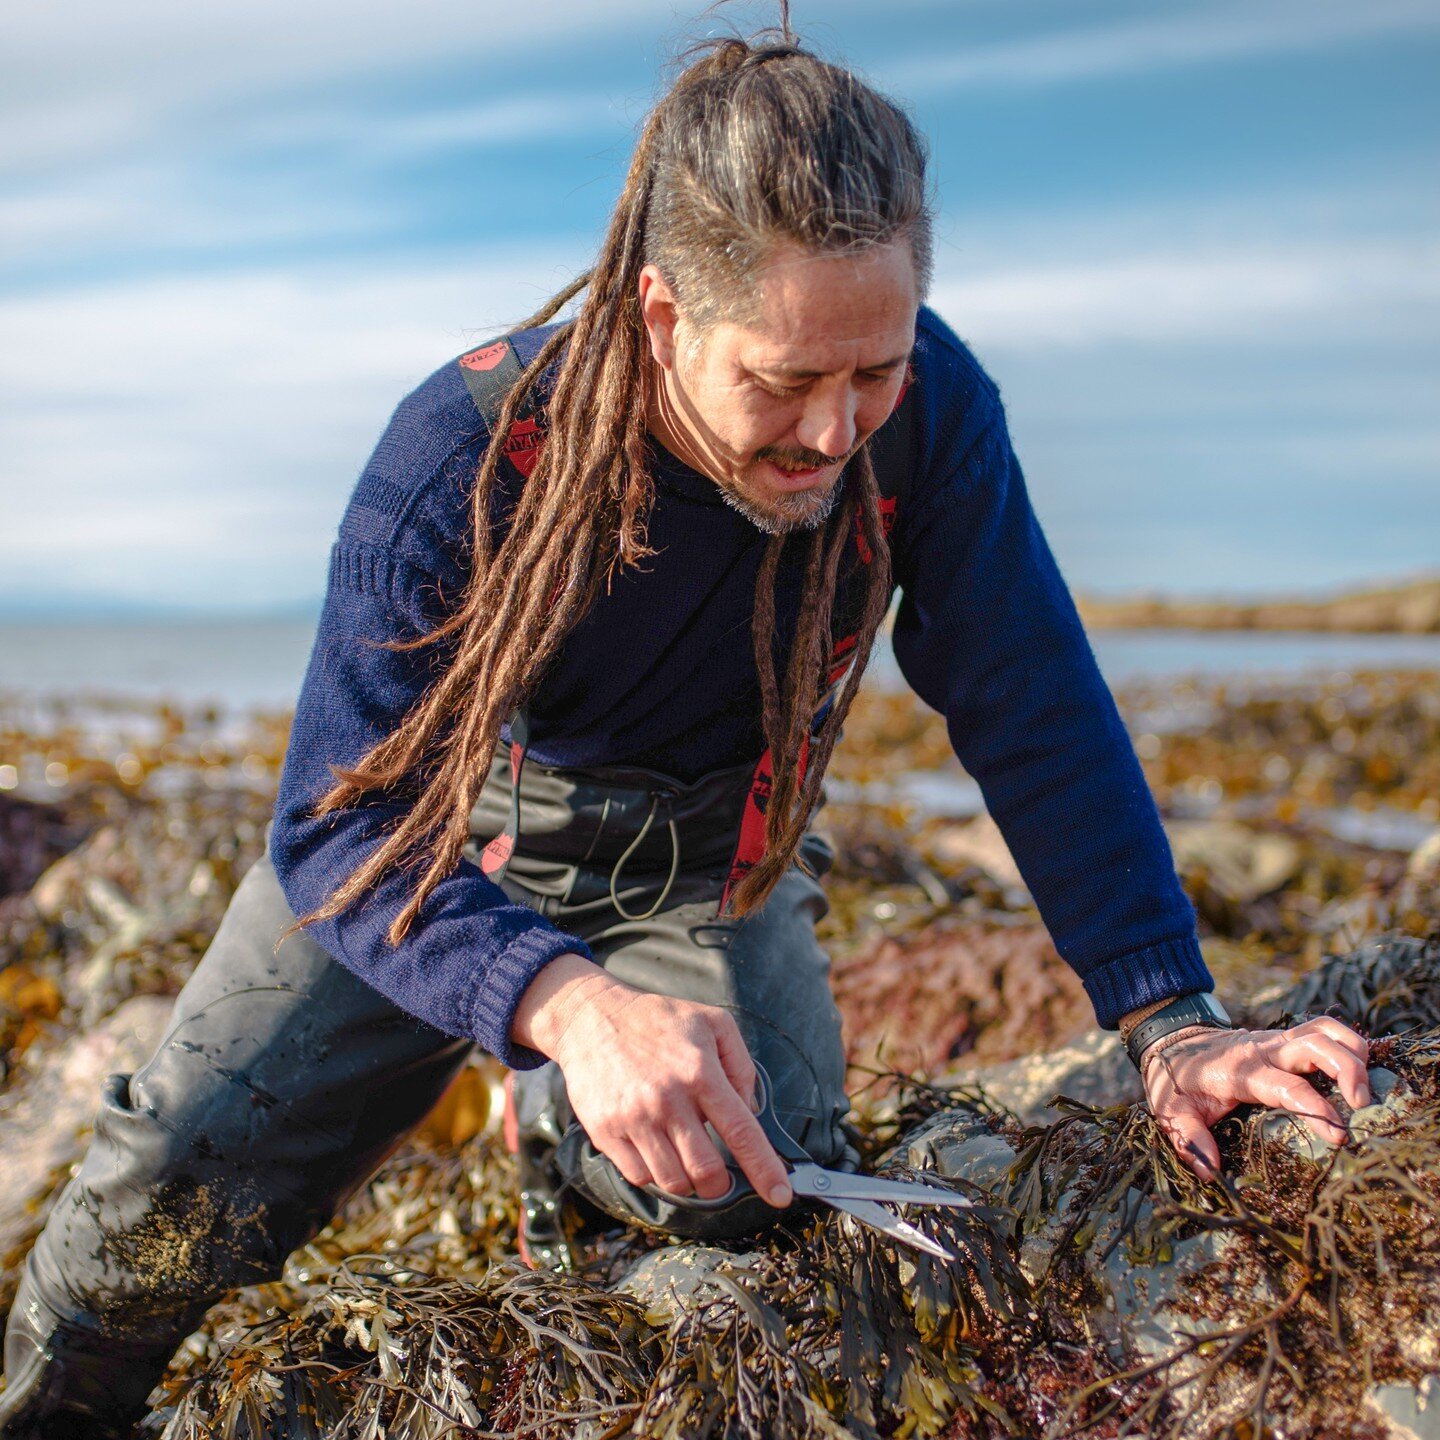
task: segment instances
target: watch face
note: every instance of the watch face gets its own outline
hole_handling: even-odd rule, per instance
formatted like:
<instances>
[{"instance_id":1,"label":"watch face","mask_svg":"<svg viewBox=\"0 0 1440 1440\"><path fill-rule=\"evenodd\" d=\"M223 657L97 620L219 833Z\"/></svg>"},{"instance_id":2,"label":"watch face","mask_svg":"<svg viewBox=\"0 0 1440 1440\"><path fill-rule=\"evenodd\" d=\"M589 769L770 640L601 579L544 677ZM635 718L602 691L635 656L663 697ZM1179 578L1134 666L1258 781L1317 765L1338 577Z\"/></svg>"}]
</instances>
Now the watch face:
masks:
<instances>
[{"instance_id":1,"label":"watch face","mask_svg":"<svg viewBox=\"0 0 1440 1440\"><path fill-rule=\"evenodd\" d=\"M1231 1023L1229 1015L1213 994L1203 993L1192 997L1206 1011L1208 1015L1220 1024L1228 1027Z\"/></svg>"}]
</instances>

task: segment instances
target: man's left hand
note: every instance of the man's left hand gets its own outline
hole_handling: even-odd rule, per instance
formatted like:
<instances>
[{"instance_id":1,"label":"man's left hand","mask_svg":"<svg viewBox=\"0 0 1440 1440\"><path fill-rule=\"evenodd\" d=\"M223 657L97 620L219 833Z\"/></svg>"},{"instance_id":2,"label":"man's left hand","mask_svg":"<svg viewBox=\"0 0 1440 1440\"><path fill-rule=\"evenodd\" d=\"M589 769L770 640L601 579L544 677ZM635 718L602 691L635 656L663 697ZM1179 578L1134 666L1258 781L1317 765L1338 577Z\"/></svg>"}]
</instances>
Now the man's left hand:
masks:
<instances>
[{"instance_id":1,"label":"man's left hand","mask_svg":"<svg viewBox=\"0 0 1440 1440\"><path fill-rule=\"evenodd\" d=\"M1349 1135L1332 1105L1302 1075L1319 1071L1331 1076L1352 1109L1370 1103L1367 1069L1368 1042L1337 1019L1322 1016L1285 1030L1204 1030L1142 1055L1142 1073L1148 1103L1156 1119L1186 1165L1202 1179L1211 1180L1220 1172L1220 1154L1210 1128L1239 1104L1247 1103L1285 1110L1302 1120L1317 1137L1331 1144L1342 1144Z\"/></svg>"}]
</instances>

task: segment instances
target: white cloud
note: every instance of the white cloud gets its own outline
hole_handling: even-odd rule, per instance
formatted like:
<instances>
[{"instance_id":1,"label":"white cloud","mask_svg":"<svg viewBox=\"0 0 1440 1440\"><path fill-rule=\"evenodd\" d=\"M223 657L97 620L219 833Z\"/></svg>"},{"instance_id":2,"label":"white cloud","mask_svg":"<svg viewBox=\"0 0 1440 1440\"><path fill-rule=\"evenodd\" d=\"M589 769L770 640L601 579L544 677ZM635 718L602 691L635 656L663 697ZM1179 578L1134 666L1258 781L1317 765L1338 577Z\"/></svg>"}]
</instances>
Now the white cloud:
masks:
<instances>
[{"instance_id":1,"label":"white cloud","mask_svg":"<svg viewBox=\"0 0 1440 1440\"><path fill-rule=\"evenodd\" d=\"M1244 4L1173 6L1158 18L1088 26L1021 39L967 45L963 51L928 55L924 59L887 66L882 73L887 83L908 92L982 85L1043 85L1157 70L1177 66L1326 49L1378 37L1440 31L1440 9L1427 0L1272 0L1260 5Z\"/></svg>"},{"instance_id":2,"label":"white cloud","mask_svg":"<svg viewBox=\"0 0 1440 1440\"><path fill-rule=\"evenodd\" d=\"M183 7L145 0L120 12L82 0L59 20L42 6L0 19L0 127L8 141L0 155L0 260L45 269L76 260L111 266L136 256L214 253L232 263L238 249L294 240L321 242L358 234L382 240L404 217L383 212L373 189L350 183L356 173L457 147L504 146L556 136L626 139L645 99L567 84L534 59L545 46L581 38L602 19L617 24L646 15L653 33L673 20L658 0L630 0L604 10L553 2L540 17L419 3L355 12L328 0L283 9L271 0ZM423 95L386 95L419 67L454 68L468 55L474 61L473 103L445 104ZM324 163L294 164L308 149L323 152Z\"/></svg>"},{"instance_id":3,"label":"white cloud","mask_svg":"<svg viewBox=\"0 0 1440 1440\"><path fill-rule=\"evenodd\" d=\"M358 124L352 115L330 116L309 134L301 124L297 137L301 139L325 138L372 158L427 154L453 146L509 145L517 141L600 132L628 123L621 107L603 93L578 94L568 87L523 98L511 98L446 109L361 118ZM296 139L296 129L291 127L289 138Z\"/></svg>"},{"instance_id":4,"label":"white cloud","mask_svg":"<svg viewBox=\"0 0 1440 1440\"><path fill-rule=\"evenodd\" d=\"M8 401L0 426L8 520L0 533L0 564L8 583L184 602L202 588L211 603L280 603L315 592L343 500L395 402L420 378L477 339L519 319L588 261L577 249L538 254L491 250L405 257L378 264L266 268L219 275L104 283L27 297L0 297L0 387ZM1056 435L1031 447L1041 455L1073 453L1079 421L1065 409L1065 374L1085 376L1106 347L1136 356L1128 369L1143 387L1148 355L1173 357L1209 344L1230 356L1312 348L1317 357L1381 334L1430 342L1440 301L1433 244L1382 240L1258 246L1241 252L1154 242L1137 253L1104 253L1091 235L1075 260L1053 229L1003 263L998 247L982 244L983 262L949 263L933 298L1004 382L1039 368L1062 377L1021 407L1020 428L1036 432L1053 411ZM1342 473L1342 457L1363 468L1364 443L1327 447L1319 438L1269 450L1276 463ZM1379 463L1408 469L1424 464L1434 436L1397 415ZM1150 401L1127 388L1109 400L1107 424L1132 427ZM1354 397L1344 359L1295 383ZM1189 402L1159 383L1153 394L1172 407ZM1189 423L1171 409L1168 426Z\"/></svg>"},{"instance_id":5,"label":"white cloud","mask_svg":"<svg viewBox=\"0 0 1440 1440\"><path fill-rule=\"evenodd\" d=\"M267 188L265 205L256 205L253 192L219 185L214 177L193 173L181 164L151 163L117 165L51 185L22 185L0 193L0 261L16 265L36 264L47 266L72 260L110 259L134 250L142 253L211 252L231 258L239 247L324 239L360 234L371 240L383 236L394 218L350 196L327 194L323 198L272 182Z\"/></svg>"},{"instance_id":6,"label":"white cloud","mask_svg":"<svg viewBox=\"0 0 1440 1440\"><path fill-rule=\"evenodd\" d=\"M192 130L197 116L224 117L231 111L251 114L345 86L360 109L392 79L413 76L426 68L471 66L475 91L501 108L546 82L548 52L581 46L590 35L603 34L610 41L633 26L637 43L662 53L674 38L693 32L696 24L668 0L548 0L544 6L457 5L451 0L391 0L357 6L349 0L213 0L188 5L176 0L73 0L60 6L28 5L0 11L0 126L8 139L0 168L11 174L42 174L67 161L87 162Z\"/></svg>"},{"instance_id":7,"label":"white cloud","mask_svg":"<svg viewBox=\"0 0 1440 1440\"><path fill-rule=\"evenodd\" d=\"M42 296L0 298L0 389L8 397L0 432L8 520L0 532L0 568L9 589L29 582L43 590L105 592L136 599L193 600L199 587L213 604L274 604L316 593L323 579L323 559L346 495L395 403L419 380L476 339L521 319L586 263L585 255L487 252L362 268L336 266L93 285Z\"/></svg>"},{"instance_id":8,"label":"white cloud","mask_svg":"<svg viewBox=\"0 0 1440 1440\"><path fill-rule=\"evenodd\" d=\"M949 267L939 275L931 301L966 336L996 347L1015 349L1128 342L1171 344L1183 341L1229 337L1254 341L1281 334L1291 340L1320 333L1358 335L1432 334L1440 305L1440 243L1427 238L1357 240L1238 251L1231 248L1163 250L1105 256L1078 262L1044 259L979 268Z\"/></svg>"}]
</instances>

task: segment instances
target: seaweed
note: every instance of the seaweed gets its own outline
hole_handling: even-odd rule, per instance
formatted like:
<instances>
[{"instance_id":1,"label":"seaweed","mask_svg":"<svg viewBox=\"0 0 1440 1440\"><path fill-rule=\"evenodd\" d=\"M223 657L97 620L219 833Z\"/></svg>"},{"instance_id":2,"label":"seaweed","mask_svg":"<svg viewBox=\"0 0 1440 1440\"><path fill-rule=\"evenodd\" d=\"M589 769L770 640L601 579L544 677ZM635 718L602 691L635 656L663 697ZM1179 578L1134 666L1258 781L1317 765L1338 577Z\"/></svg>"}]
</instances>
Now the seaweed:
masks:
<instances>
[{"instance_id":1,"label":"seaweed","mask_svg":"<svg viewBox=\"0 0 1440 1440\"><path fill-rule=\"evenodd\" d=\"M1061 992L1015 983L1037 967L1036 915L1014 887L943 857L943 817L927 818L882 794L897 765L954 767L942 722L908 697L860 695L834 773L866 795L830 805L841 847L826 926L852 1050L853 1141L865 1169L956 1186L971 1207L906 1215L961 1257L946 1265L828 1210L796 1209L727 1260L701 1256L708 1282L674 1306L635 1298L626 1278L663 1240L622 1228L579 1238L575 1273L526 1272L515 1259L515 1175L489 1107L490 1061L465 1072L466 1091L395 1155L273 1282L226 1298L179 1351L142 1431L167 1438L629 1436L994 1440L1012 1436L1329 1437L1379 1435L1374 1386L1414 1384L1439 1367L1440 899L1426 869L1309 824L1319 806L1392 807L1433 823L1439 711L1433 677L1364 677L1274 690L1194 685L1120 697L1163 807L1171 815L1223 815L1298 844L1296 871L1272 896L1219 899L1209 875L1207 957L1222 961L1257 1023L1334 1012L1372 1035L1372 1063L1393 1072L1388 1097L1355 1116L1352 1144L1319 1153L1270 1115L1241 1110L1217 1127L1225 1173L1205 1184L1182 1165L1143 1106L1061 1102L1054 1122L1025 1128L952 1064L1054 1043L1068 1022ZM178 991L260 845L285 735L285 717L235 718L200 710L0 700L0 784L14 778L12 894L0 901L0 1038L9 1086L132 994ZM986 1186L908 1167L915 1135L952 1119L956 1146L973 1137L1003 1157ZM967 1026L910 1033L895 1017L924 1014L968 964L981 981ZM893 959L883 987L865 986L865 966L882 951ZM905 992L906 959L920 956L928 989ZM878 1046L886 1031L926 1050ZM24 1250L4 1257L7 1283Z\"/></svg>"},{"instance_id":2,"label":"seaweed","mask_svg":"<svg viewBox=\"0 0 1440 1440\"><path fill-rule=\"evenodd\" d=\"M474 1281L410 1271L390 1258L356 1256L311 1281L294 1310L253 1327L212 1365L170 1388L161 1435L166 1440L258 1440L272 1436L364 1440L395 1434L420 1440L489 1435L556 1437L611 1434L632 1415L641 1396L626 1380L643 1372L656 1339L635 1302L557 1275L540 1276L508 1264L493 1265Z\"/></svg>"}]
</instances>

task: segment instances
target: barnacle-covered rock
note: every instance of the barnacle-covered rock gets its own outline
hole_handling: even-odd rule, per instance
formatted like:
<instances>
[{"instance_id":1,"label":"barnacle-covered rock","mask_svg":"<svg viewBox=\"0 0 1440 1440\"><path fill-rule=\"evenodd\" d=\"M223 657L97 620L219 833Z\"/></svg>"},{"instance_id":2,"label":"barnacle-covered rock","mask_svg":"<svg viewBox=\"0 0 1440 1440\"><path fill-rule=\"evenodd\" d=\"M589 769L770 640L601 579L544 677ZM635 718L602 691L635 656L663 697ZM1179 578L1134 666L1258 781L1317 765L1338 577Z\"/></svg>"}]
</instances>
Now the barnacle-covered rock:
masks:
<instances>
[{"instance_id":1,"label":"barnacle-covered rock","mask_svg":"<svg viewBox=\"0 0 1440 1440\"><path fill-rule=\"evenodd\" d=\"M1366 1407L1384 1427L1383 1433L1387 1440L1440 1440L1440 1375L1428 1375L1416 1384L1387 1384L1375 1386L1368 1395Z\"/></svg>"},{"instance_id":2,"label":"barnacle-covered rock","mask_svg":"<svg viewBox=\"0 0 1440 1440\"><path fill-rule=\"evenodd\" d=\"M1065 1044L999 1065L957 1071L955 1076L979 1087L997 1105L1027 1123L1040 1123L1055 1119L1059 1113L1053 1102L1058 1096L1099 1106L1141 1099L1140 1077L1120 1042L1118 1032L1094 1029Z\"/></svg>"},{"instance_id":3,"label":"barnacle-covered rock","mask_svg":"<svg viewBox=\"0 0 1440 1440\"><path fill-rule=\"evenodd\" d=\"M630 1295L645 1307L647 1320L656 1324L665 1324L684 1312L717 1298L723 1291L716 1277L729 1268L743 1268L757 1257L753 1252L736 1252L698 1243L662 1247L647 1254L627 1272L615 1287L617 1291Z\"/></svg>"}]
</instances>

